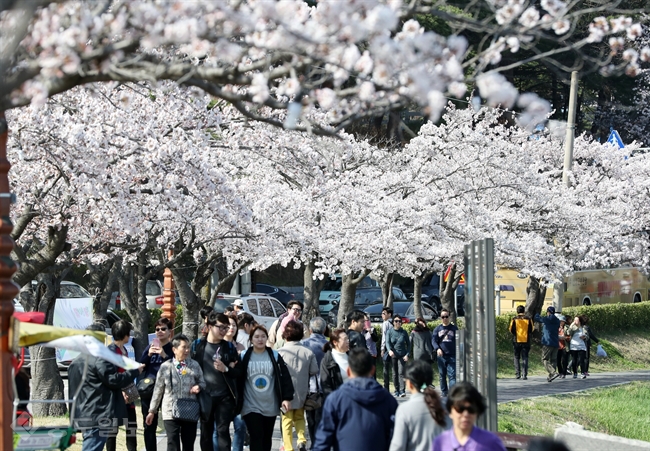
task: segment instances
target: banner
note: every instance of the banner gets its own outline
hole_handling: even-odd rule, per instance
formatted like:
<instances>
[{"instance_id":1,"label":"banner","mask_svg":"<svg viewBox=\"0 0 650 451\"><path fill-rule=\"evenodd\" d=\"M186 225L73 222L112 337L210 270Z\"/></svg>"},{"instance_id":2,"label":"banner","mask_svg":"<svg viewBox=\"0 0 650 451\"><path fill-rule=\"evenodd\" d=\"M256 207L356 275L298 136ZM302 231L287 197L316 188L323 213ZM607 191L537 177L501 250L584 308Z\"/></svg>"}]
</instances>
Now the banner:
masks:
<instances>
[{"instance_id":1,"label":"banner","mask_svg":"<svg viewBox=\"0 0 650 451\"><path fill-rule=\"evenodd\" d=\"M56 300L54 312L53 326L72 329L84 329L90 325L93 319L92 308L92 298L82 298L72 299L60 298ZM56 348L56 358L57 362L64 361L70 361L77 357L80 353L70 350Z\"/></svg>"}]
</instances>

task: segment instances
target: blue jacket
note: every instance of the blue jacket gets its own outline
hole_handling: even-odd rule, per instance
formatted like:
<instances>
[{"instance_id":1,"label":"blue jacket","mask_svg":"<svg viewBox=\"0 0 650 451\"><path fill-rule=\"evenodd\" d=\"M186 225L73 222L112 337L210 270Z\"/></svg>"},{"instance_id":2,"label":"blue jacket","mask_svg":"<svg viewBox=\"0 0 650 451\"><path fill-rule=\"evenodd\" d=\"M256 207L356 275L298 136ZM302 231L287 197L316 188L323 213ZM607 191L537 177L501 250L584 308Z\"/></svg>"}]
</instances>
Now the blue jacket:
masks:
<instances>
[{"instance_id":1,"label":"blue jacket","mask_svg":"<svg viewBox=\"0 0 650 451\"><path fill-rule=\"evenodd\" d=\"M543 316L536 314L533 321L539 322L543 324L542 337L541 341L542 345L557 348L559 348L559 337L558 332L560 324L560 320L554 315Z\"/></svg>"},{"instance_id":2,"label":"blue jacket","mask_svg":"<svg viewBox=\"0 0 650 451\"><path fill-rule=\"evenodd\" d=\"M323 408L321 421L317 429L313 451L330 451L330 447L335 451L388 451L392 436L394 425L394 418L397 407L397 402L393 396L372 378L363 378L355 377L347 381L339 388L326 398Z\"/></svg>"}]
</instances>

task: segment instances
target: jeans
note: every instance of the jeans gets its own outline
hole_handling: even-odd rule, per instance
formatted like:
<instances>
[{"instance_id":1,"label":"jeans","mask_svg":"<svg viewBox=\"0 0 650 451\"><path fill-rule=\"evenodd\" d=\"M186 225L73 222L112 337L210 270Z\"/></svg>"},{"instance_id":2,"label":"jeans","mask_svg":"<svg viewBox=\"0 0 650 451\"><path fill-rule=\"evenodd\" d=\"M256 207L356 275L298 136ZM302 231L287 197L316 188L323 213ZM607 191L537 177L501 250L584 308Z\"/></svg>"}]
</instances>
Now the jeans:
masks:
<instances>
[{"instance_id":1,"label":"jeans","mask_svg":"<svg viewBox=\"0 0 650 451\"><path fill-rule=\"evenodd\" d=\"M271 451L272 445L272 440L275 423L277 417L267 417L257 413L249 413L244 416L243 419L249 431L251 431L250 438L250 451Z\"/></svg>"},{"instance_id":2,"label":"jeans","mask_svg":"<svg viewBox=\"0 0 650 451\"><path fill-rule=\"evenodd\" d=\"M127 419L125 426L127 451L137 451L137 424L136 411L135 407L131 407L127 406ZM106 451L116 451L116 439L118 431L116 430L114 435L108 438L106 445Z\"/></svg>"},{"instance_id":3,"label":"jeans","mask_svg":"<svg viewBox=\"0 0 650 451\"><path fill-rule=\"evenodd\" d=\"M201 429L200 446L202 451L231 451L231 441L229 429L230 424L233 420L236 407L235 402L232 396L228 395L219 397L212 396L212 410L207 421L201 421ZM218 449L213 446L213 434L215 430L215 421L218 438Z\"/></svg>"},{"instance_id":4,"label":"jeans","mask_svg":"<svg viewBox=\"0 0 650 451\"><path fill-rule=\"evenodd\" d=\"M393 365L393 377L394 381L395 391L400 393L405 391L405 384L404 377L405 363L403 356L399 358L396 354L392 359Z\"/></svg>"},{"instance_id":5,"label":"jeans","mask_svg":"<svg viewBox=\"0 0 650 451\"><path fill-rule=\"evenodd\" d=\"M193 451L196 436L197 422L174 420L164 420L163 422L167 437L167 451L181 451L181 442L182 444L182 451Z\"/></svg>"},{"instance_id":6,"label":"jeans","mask_svg":"<svg viewBox=\"0 0 650 451\"><path fill-rule=\"evenodd\" d=\"M392 358L388 355L387 350L382 359L383 359L383 370L384 388L388 391L390 391L390 370L392 367Z\"/></svg>"},{"instance_id":7,"label":"jeans","mask_svg":"<svg viewBox=\"0 0 650 451\"><path fill-rule=\"evenodd\" d=\"M516 375L518 377L522 376L527 376L528 370L528 360L530 348L530 344L524 343L513 343L514 351L514 363ZM521 369L520 359L523 366Z\"/></svg>"},{"instance_id":8,"label":"jeans","mask_svg":"<svg viewBox=\"0 0 650 451\"><path fill-rule=\"evenodd\" d=\"M91 428L84 431L82 435L83 439L82 447L82 451L102 451L107 440L108 436L107 431L101 428Z\"/></svg>"},{"instance_id":9,"label":"jeans","mask_svg":"<svg viewBox=\"0 0 650 451\"><path fill-rule=\"evenodd\" d=\"M232 444L232 451L243 451L244 444L246 433L246 425L241 416L242 415L238 415L233 419L234 432Z\"/></svg>"},{"instance_id":10,"label":"jeans","mask_svg":"<svg viewBox=\"0 0 650 451\"><path fill-rule=\"evenodd\" d=\"M444 397L446 397L450 388L454 386L456 382L456 360L455 356L442 355L442 357L438 356L437 359L438 367L439 371L440 389ZM447 378L450 381L447 384Z\"/></svg>"},{"instance_id":11,"label":"jeans","mask_svg":"<svg viewBox=\"0 0 650 451\"><path fill-rule=\"evenodd\" d=\"M315 434L321 420L322 416L322 407L314 410L305 411L307 421L307 425L312 446L315 441Z\"/></svg>"},{"instance_id":12,"label":"jeans","mask_svg":"<svg viewBox=\"0 0 650 451\"><path fill-rule=\"evenodd\" d=\"M157 445L156 432L158 425L158 420L159 416L157 413L153 418L151 425L147 425L144 421L144 433L143 431L145 447L146 451L157 451ZM151 401L151 397L146 398L142 397L141 400L141 405L143 417L144 419L148 414Z\"/></svg>"},{"instance_id":13,"label":"jeans","mask_svg":"<svg viewBox=\"0 0 650 451\"><path fill-rule=\"evenodd\" d=\"M577 369L579 365L580 368L580 372L585 374L585 368L586 350L572 350L571 353L573 362L572 363L572 370L574 375L577 374Z\"/></svg>"}]
</instances>

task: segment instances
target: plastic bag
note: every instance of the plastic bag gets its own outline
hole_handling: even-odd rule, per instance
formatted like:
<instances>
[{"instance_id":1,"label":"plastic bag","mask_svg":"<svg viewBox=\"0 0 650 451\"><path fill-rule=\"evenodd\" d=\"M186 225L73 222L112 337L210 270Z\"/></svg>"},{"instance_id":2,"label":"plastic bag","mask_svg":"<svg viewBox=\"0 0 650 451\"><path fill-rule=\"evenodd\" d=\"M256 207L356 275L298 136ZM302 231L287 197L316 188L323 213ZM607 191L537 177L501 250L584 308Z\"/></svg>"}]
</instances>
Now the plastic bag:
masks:
<instances>
[{"instance_id":1,"label":"plastic bag","mask_svg":"<svg viewBox=\"0 0 650 451\"><path fill-rule=\"evenodd\" d=\"M603 357L607 357L607 354L601 344L598 344L597 347L597 353L596 351L597 356Z\"/></svg>"}]
</instances>

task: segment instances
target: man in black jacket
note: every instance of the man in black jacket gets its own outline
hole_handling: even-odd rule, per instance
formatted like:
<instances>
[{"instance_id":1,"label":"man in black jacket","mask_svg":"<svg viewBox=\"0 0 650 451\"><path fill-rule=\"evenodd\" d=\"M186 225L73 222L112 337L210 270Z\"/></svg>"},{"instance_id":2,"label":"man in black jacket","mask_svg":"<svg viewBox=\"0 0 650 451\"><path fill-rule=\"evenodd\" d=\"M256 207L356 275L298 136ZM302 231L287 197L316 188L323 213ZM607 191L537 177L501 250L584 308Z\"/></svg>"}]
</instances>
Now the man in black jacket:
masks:
<instances>
[{"instance_id":1,"label":"man in black jacket","mask_svg":"<svg viewBox=\"0 0 650 451\"><path fill-rule=\"evenodd\" d=\"M81 355L70 364L68 371L69 391L68 398L72 399L77 389L81 384L81 389L77 398L75 412L75 426L82 431L83 440L82 451L101 451L113 429L117 427L127 416L126 406L121 390L131 384L145 366L119 373L117 367L108 361L93 356ZM104 331L103 324L92 324L87 330ZM88 359L87 376L83 379L84 362Z\"/></svg>"},{"instance_id":2,"label":"man in black jacket","mask_svg":"<svg viewBox=\"0 0 650 451\"><path fill-rule=\"evenodd\" d=\"M365 338L363 334L364 327L365 321L365 314L361 311L356 310L351 312L348 318L350 324L347 333L349 340L350 345L349 346L350 350L357 348L365 349L367 347Z\"/></svg>"},{"instance_id":3,"label":"man in black jacket","mask_svg":"<svg viewBox=\"0 0 650 451\"><path fill-rule=\"evenodd\" d=\"M207 386L206 391L212 396L212 411L207 421L201 421L201 432L200 445L202 451L214 451L212 438L216 419L219 451L231 451L231 439L228 427L235 417L238 395L236 383L242 372L238 354L234 344L226 341L224 337L228 330L229 320L227 316L212 311L207 318L208 333L207 337L201 339L195 348L191 358L201 366Z\"/></svg>"}]
</instances>

